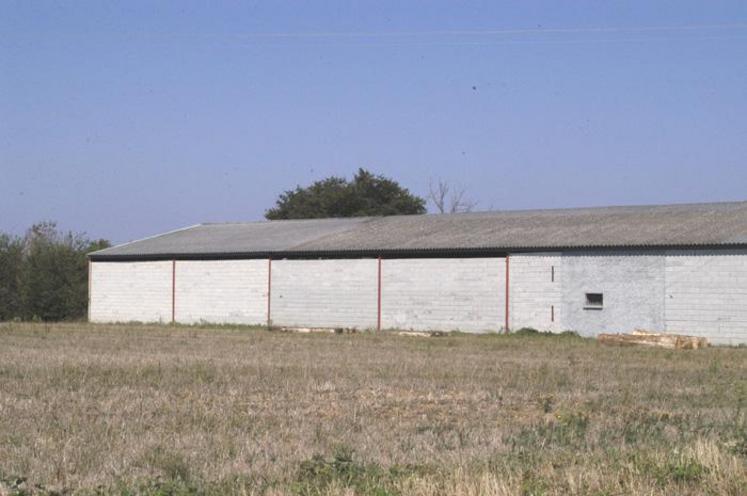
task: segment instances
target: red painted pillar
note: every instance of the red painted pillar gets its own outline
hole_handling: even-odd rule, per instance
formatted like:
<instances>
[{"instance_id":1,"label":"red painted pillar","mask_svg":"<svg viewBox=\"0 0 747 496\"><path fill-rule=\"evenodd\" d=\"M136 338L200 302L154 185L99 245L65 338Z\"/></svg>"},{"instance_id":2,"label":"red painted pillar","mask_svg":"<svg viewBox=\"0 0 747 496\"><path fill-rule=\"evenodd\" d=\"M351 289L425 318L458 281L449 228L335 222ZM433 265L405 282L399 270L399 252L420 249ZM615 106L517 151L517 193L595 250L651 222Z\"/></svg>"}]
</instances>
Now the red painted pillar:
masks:
<instances>
[{"instance_id":1,"label":"red painted pillar","mask_svg":"<svg viewBox=\"0 0 747 496\"><path fill-rule=\"evenodd\" d=\"M382 258L379 256L377 260L378 262L378 272L377 295L377 331L381 331L381 323L382 301Z\"/></svg>"},{"instance_id":2,"label":"red painted pillar","mask_svg":"<svg viewBox=\"0 0 747 496\"><path fill-rule=\"evenodd\" d=\"M172 320L172 324L176 323L175 322L175 293L176 287L175 289L176 273L176 261L172 259Z\"/></svg>"},{"instance_id":3,"label":"red painted pillar","mask_svg":"<svg viewBox=\"0 0 747 496\"><path fill-rule=\"evenodd\" d=\"M510 269L509 254L506 254L505 261L505 320L504 331L507 335L509 332L509 324L510 320L509 313L509 308L510 298L509 294L510 288Z\"/></svg>"},{"instance_id":4,"label":"red painted pillar","mask_svg":"<svg viewBox=\"0 0 747 496\"><path fill-rule=\"evenodd\" d=\"M272 259L271 256L268 260L268 270L267 293L267 325L268 329L272 327L271 312L271 293L272 285L271 287L272 269Z\"/></svg>"}]
</instances>

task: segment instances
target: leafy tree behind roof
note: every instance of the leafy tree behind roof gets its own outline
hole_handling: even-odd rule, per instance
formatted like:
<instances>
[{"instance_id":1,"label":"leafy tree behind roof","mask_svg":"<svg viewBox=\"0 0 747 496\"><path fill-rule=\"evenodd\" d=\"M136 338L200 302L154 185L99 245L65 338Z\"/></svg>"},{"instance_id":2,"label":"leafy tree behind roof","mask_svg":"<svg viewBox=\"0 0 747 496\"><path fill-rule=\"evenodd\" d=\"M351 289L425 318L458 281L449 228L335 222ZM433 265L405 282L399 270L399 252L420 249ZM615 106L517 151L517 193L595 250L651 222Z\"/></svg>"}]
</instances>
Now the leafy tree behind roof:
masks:
<instances>
[{"instance_id":1,"label":"leafy tree behind roof","mask_svg":"<svg viewBox=\"0 0 747 496\"><path fill-rule=\"evenodd\" d=\"M315 182L309 186L303 188L299 186L280 195L274 207L266 211L265 217L270 220L371 216L380 216L410 214L424 214L426 210L426 203L424 199L413 194L393 180L380 175L375 175L361 167L350 182L344 178L334 176Z\"/></svg>"}]
</instances>

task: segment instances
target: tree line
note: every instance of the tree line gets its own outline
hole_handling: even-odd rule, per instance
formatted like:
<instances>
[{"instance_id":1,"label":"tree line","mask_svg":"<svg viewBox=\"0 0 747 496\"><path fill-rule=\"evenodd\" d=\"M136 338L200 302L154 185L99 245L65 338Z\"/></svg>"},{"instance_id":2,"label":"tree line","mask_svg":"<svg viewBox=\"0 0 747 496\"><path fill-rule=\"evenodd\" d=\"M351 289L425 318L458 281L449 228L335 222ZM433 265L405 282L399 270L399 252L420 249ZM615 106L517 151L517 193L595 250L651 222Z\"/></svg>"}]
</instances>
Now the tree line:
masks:
<instances>
[{"instance_id":1,"label":"tree line","mask_svg":"<svg viewBox=\"0 0 747 496\"><path fill-rule=\"evenodd\" d=\"M87 253L108 247L110 243L105 240L90 240L84 234L60 231L54 222L42 222L34 225L21 237L0 232L0 321L15 320L35 320L54 321L84 319L87 313L88 299L88 272Z\"/></svg>"}]
</instances>

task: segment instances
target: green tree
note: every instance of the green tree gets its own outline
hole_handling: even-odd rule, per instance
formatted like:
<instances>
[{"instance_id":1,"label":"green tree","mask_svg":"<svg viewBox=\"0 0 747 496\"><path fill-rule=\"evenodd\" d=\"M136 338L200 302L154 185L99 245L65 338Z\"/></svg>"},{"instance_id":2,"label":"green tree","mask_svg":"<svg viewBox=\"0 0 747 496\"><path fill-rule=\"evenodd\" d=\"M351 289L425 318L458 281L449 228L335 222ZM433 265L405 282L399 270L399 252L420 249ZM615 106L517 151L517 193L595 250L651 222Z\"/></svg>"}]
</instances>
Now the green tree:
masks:
<instances>
[{"instance_id":1,"label":"green tree","mask_svg":"<svg viewBox=\"0 0 747 496\"><path fill-rule=\"evenodd\" d=\"M290 190L281 194L274 207L266 211L265 216L268 220L371 216L379 216L409 214L422 214L426 212L426 203L424 199L412 194L393 180L380 175L375 175L364 169L359 169L351 181L338 177L332 177L318 181L304 188L297 186L295 190Z\"/></svg>"},{"instance_id":2,"label":"green tree","mask_svg":"<svg viewBox=\"0 0 747 496\"><path fill-rule=\"evenodd\" d=\"M22 258L20 265L19 285L16 290L16 298L21 302L15 315L25 319L58 320L68 320L84 318L87 312L88 270L87 253L110 245L105 240L91 241L81 234L59 232L53 222L44 222L35 225L28 231L23 241Z\"/></svg>"},{"instance_id":3,"label":"green tree","mask_svg":"<svg viewBox=\"0 0 747 496\"><path fill-rule=\"evenodd\" d=\"M23 245L22 240L18 237L12 237L8 235L0 233L0 321L9 320L20 316L21 310L21 300L20 293L23 256Z\"/></svg>"}]
</instances>

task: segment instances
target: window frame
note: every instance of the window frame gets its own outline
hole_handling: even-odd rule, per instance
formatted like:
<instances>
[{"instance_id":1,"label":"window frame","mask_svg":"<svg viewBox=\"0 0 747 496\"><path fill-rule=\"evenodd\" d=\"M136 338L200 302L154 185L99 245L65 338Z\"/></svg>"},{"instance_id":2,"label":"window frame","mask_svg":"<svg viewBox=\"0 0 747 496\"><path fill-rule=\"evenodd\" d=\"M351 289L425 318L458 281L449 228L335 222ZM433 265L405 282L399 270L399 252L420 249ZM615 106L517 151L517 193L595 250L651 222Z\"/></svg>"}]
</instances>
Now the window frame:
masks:
<instances>
[{"instance_id":1,"label":"window frame","mask_svg":"<svg viewBox=\"0 0 747 496\"><path fill-rule=\"evenodd\" d=\"M600 310L604 309L604 292L585 292L584 304L583 308L589 310Z\"/></svg>"}]
</instances>

